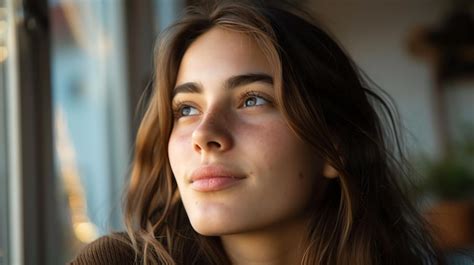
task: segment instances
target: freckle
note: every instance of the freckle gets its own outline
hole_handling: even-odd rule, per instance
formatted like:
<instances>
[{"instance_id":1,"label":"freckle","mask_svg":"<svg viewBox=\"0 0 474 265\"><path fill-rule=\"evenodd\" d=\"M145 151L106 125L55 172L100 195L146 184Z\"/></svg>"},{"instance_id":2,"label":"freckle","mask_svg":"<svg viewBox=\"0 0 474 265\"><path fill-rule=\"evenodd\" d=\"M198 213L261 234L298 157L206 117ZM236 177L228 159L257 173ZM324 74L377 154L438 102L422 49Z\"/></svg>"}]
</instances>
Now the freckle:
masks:
<instances>
[{"instance_id":1,"label":"freckle","mask_svg":"<svg viewBox=\"0 0 474 265\"><path fill-rule=\"evenodd\" d=\"M303 179L304 177L303 173L300 172L298 176L299 176L300 179Z\"/></svg>"}]
</instances>

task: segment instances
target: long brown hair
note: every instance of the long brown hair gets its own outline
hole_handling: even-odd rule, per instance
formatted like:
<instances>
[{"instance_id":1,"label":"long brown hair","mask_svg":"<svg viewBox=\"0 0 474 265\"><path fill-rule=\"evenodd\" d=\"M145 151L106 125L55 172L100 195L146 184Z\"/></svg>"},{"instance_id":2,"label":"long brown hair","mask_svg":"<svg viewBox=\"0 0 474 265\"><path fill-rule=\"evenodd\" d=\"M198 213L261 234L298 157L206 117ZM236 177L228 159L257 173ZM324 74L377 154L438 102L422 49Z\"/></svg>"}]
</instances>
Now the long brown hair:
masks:
<instances>
[{"instance_id":1,"label":"long brown hair","mask_svg":"<svg viewBox=\"0 0 474 265\"><path fill-rule=\"evenodd\" d=\"M205 1L204 5L189 8L184 17L161 35L156 47L154 89L138 133L130 183L125 202L125 221L130 238L138 256L146 263L159 264L231 264L218 238L198 235L192 228L185 211L168 161L167 146L173 123L171 107L171 91L174 87L180 62L186 50L193 41L214 26L247 34L256 41L272 66L278 105L290 128L338 171L341 176L331 181L322 202L315 203L312 212L311 226L306 239L306 251L300 264L441 264L441 256L434 246L422 218L405 195L400 181L407 176L395 114L388 101L368 85L358 69L336 42L305 14L270 5L262 1Z\"/></svg>"}]
</instances>

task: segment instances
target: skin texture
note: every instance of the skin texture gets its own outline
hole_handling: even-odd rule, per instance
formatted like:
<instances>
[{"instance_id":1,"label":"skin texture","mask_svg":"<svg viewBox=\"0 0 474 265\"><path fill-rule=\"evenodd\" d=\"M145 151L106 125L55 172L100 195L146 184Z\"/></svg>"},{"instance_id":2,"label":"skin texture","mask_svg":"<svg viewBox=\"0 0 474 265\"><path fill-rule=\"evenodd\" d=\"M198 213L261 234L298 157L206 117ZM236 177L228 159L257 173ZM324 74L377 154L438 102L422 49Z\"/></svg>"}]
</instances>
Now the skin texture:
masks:
<instances>
[{"instance_id":1,"label":"skin texture","mask_svg":"<svg viewBox=\"0 0 474 265\"><path fill-rule=\"evenodd\" d=\"M200 234L220 236L227 252L235 264L297 264L302 255L300 244L305 232L308 209L314 197L323 192L326 177L334 177L336 173L290 130L274 101L275 90L271 84L260 81L229 89L223 87L225 82L230 77L247 74L265 74L272 76L271 67L255 42L246 35L215 27L195 40L185 53L179 69L176 86L191 82L200 87L199 91L185 91L177 94L173 99L175 121L168 145L169 159L183 203L193 228ZM211 166L218 166L243 179L224 189L208 192L196 191L191 184L191 177L194 171Z\"/></svg>"}]
</instances>

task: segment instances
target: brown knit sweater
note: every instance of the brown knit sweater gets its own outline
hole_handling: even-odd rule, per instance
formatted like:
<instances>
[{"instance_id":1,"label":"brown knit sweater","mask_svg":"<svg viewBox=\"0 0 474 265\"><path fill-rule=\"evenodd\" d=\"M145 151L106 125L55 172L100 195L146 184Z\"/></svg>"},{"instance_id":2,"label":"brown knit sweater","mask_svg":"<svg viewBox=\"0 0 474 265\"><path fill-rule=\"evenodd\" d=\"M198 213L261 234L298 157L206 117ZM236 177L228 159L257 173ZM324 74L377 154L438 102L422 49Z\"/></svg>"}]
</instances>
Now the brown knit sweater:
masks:
<instances>
[{"instance_id":1,"label":"brown knit sweater","mask_svg":"<svg viewBox=\"0 0 474 265\"><path fill-rule=\"evenodd\" d=\"M68 264L72 265L126 265L139 264L139 259L135 260L135 253L132 247L127 243L129 241L125 234L116 234L109 236L105 236L98 239L84 247L80 253L76 256L77 257Z\"/></svg>"}]
</instances>

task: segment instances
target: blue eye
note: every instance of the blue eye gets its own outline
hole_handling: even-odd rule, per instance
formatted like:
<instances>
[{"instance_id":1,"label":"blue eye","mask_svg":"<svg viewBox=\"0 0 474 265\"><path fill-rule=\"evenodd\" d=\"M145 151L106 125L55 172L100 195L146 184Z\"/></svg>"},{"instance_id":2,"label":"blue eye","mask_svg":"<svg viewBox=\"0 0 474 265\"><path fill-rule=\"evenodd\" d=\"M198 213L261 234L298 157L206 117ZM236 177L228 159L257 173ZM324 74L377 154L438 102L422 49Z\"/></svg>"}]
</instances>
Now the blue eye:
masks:
<instances>
[{"instance_id":1,"label":"blue eye","mask_svg":"<svg viewBox=\"0 0 474 265\"><path fill-rule=\"evenodd\" d=\"M267 100L259 96L251 96L246 99L245 100L243 105L245 106L243 107L250 107L262 105L269 103Z\"/></svg>"},{"instance_id":2,"label":"blue eye","mask_svg":"<svg viewBox=\"0 0 474 265\"><path fill-rule=\"evenodd\" d=\"M191 116L199 114L198 110L196 108L189 106L184 106L179 109L179 115L182 116Z\"/></svg>"}]
</instances>

